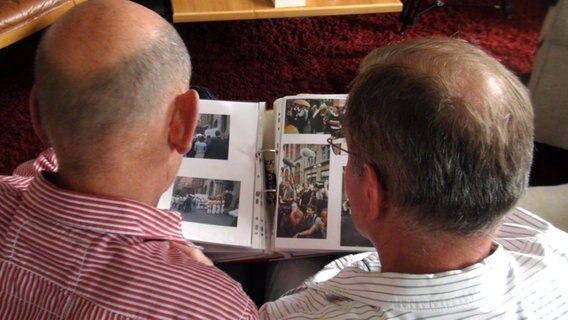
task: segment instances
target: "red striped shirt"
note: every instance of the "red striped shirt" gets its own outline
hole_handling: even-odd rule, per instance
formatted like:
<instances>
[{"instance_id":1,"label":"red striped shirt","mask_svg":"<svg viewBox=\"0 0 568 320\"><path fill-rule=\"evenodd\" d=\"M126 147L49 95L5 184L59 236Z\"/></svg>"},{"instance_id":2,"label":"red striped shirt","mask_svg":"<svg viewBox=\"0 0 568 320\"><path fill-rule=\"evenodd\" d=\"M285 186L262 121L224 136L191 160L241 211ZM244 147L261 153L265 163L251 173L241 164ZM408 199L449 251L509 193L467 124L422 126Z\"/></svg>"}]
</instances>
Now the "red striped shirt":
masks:
<instances>
[{"instance_id":1,"label":"red striped shirt","mask_svg":"<svg viewBox=\"0 0 568 320\"><path fill-rule=\"evenodd\" d=\"M50 319L54 318L77 319L254 319L259 317L255 305L243 291L240 285L217 268L198 263L170 245L170 241L185 241L181 232L181 217L177 212L161 210L135 201L85 194L59 189L48 181L49 171L55 171L57 166L53 152L49 150L32 162L28 162L16 169L13 176L0 178L0 319Z\"/></svg>"}]
</instances>

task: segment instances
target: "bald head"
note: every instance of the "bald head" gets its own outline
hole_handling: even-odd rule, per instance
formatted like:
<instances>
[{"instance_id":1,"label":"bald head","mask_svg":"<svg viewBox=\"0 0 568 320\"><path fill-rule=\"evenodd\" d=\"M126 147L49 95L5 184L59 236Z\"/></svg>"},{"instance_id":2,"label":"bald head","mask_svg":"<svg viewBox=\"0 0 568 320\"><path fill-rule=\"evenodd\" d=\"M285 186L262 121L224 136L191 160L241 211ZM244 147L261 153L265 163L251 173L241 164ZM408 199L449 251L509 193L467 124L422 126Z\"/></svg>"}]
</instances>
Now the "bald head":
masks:
<instances>
[{"instance_id":1,"label":"bald head","mask_svg":"<svg viewBox=\"0 0 568 320\"><path fill-rule=\"evenodd\" d=\"M137 4L122 0L94 0L83 3L71 10L53 25L43 37L37 52L35 80L40 121L61 162L71 163L79 167L87 167L88 163L105 155L139 145L148 134L149 124L157 121L176 97L188 89L191 70L188 52L182 40L172 26L155 13Z\"/></svg>"},{"instance_id":2,"label":"bald head","mask_svg":"<svg viewBox=\"0 0 568 320\"><path fill-rule=\"evenodd\" d=\"M43 42L44 53L50 57L53 63L59 65L61 69L66 75L80 77L104 69L111 68L130 56L134 55L156 39L160 34L162 29L167 27L167 22L155 13L135 3L121 0L98 0L84 2L72 10L53 25L47 33Z\"/></svg>"}]
</instances>

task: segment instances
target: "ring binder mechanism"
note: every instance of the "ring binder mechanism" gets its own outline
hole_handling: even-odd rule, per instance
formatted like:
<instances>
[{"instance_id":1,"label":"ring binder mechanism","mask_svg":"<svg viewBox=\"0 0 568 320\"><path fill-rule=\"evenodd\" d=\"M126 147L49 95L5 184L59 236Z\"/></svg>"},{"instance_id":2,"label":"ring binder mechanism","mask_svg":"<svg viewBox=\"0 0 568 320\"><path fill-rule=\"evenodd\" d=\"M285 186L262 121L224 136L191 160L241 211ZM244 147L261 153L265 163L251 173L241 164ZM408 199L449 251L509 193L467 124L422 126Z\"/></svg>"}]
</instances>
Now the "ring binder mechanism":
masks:
<instances>
[{"instance_id":1,"label":"ring binder mechanism","mask_svg":"<svg viewBox=\"0 0 568 320\"><path fill-rule=\"evenodd\" d=\"M268 189L266 190L256 191L256 196L259 196L266 193L276 193L277 191L277 189Z\"/></svg>"},{"instance_id":2,"label":"ring binder mechanism","mask_svg":"<svg viewBox=\"0 0 568 320\"><path fill-rule=\"evenodd\" d=\"M262 154L266 152L269 152L277 154L278 152L278 150L276 149L264 149L260 150L257 154Z\"/></svg>"},{"instance_id":3,"label":"ring binder mechanism","mask_svg":"<svg viewBox=\"0 0 568 320\"><path fill-rule=\"evenodd\" d=\"M269 259L281 259L294 256L334 251L358 251L371 249L343 241L344 234L354 234L342 229L350 220L350 215L343 209L345 193L342 188L343 170L347 158L330 154L326 140L329 136L328 130L340 124L342 118L333 109L343 107L346 95L301 95L280 98L275 101L273 110L265 110L265 104L227 101L204 100L200 102L200 123L195 136L204 140L208 148L214 148L206 136L220 131L224 133L221 140L229 145L226 159L199 158L195 157L184 158L175 183L161 198L158 207L176 210L183 216L182 229L187 239L204 247L207 255L215 262ZM293 216L296 222L290 225ZM313 227L318 230L308 232Z\"/></svg>"}]
</instances>

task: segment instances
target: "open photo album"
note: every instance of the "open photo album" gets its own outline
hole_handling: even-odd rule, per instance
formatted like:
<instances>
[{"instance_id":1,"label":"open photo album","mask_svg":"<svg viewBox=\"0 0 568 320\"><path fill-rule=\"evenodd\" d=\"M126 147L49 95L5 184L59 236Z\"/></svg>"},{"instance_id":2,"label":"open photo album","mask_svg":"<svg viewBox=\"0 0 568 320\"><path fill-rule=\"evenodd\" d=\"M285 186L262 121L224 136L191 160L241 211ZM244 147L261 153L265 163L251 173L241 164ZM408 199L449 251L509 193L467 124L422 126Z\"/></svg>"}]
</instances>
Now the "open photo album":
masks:
<instances>
[{"instance_id":1,"label":"open photo album","mask_svg":"<svg viewBox=\"0 0 568 320\"><path fill-rule=\"evenodd\" d=\"M206 254L215 262L250 260L282 259L291 257L343 251L364 251L373 249L372 245L356 231L352 221L349 200L345 191L344 176L347 154L334 152L327 140L335 133L341 131L347 95L318 95L304 94L281 98L275 101L272 110L266 110L264 103L202 100L200 104L200 115L191 150L186 154L174 183L161 197L158 207L178 211L182 217L182 229L186 239L204 247Z\"/></svg>"}]
</instances>

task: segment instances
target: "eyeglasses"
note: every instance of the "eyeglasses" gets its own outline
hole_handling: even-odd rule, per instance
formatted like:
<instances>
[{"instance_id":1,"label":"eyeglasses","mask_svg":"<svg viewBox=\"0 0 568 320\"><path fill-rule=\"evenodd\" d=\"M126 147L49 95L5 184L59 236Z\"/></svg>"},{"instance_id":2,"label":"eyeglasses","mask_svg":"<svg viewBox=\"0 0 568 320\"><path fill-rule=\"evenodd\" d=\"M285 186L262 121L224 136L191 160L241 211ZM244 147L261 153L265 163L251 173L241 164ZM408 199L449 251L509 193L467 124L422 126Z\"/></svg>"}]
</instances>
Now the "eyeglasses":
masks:
<instances>
[{"instance_id":1,"label":"eyeglasses","mask_svg":"<svg viewBox=\"0 0 568 320\"><path fill-rule=\"evenodd\" d=\"M336 155L341 155L341 152L346 152L344 153L357 157L361 157L354 153L349 151L341 146L345 141L345 137L341 131L337 131L332 133L330 137L325 141L330 145L332 152ZM386 186L379 169L377 165L374 161L367 160L371 165L378 180L384 190L387 190Z\"/></svg>"},{"instance_id":2,"label":"eyeglasses","mask_svg":"<svg viewBox=\"0 0 568 320\"><path fill-rule=\"evenodd\" d=\"M350 154L354 156L357 156L341 146L345 141L345 138L340 130L336 132L332 133L330 137L326 140L329 145L330 145L331 149L335 155L341 155L341 152L345 152L346 154Z\"/></svg>"}]
</instances>

